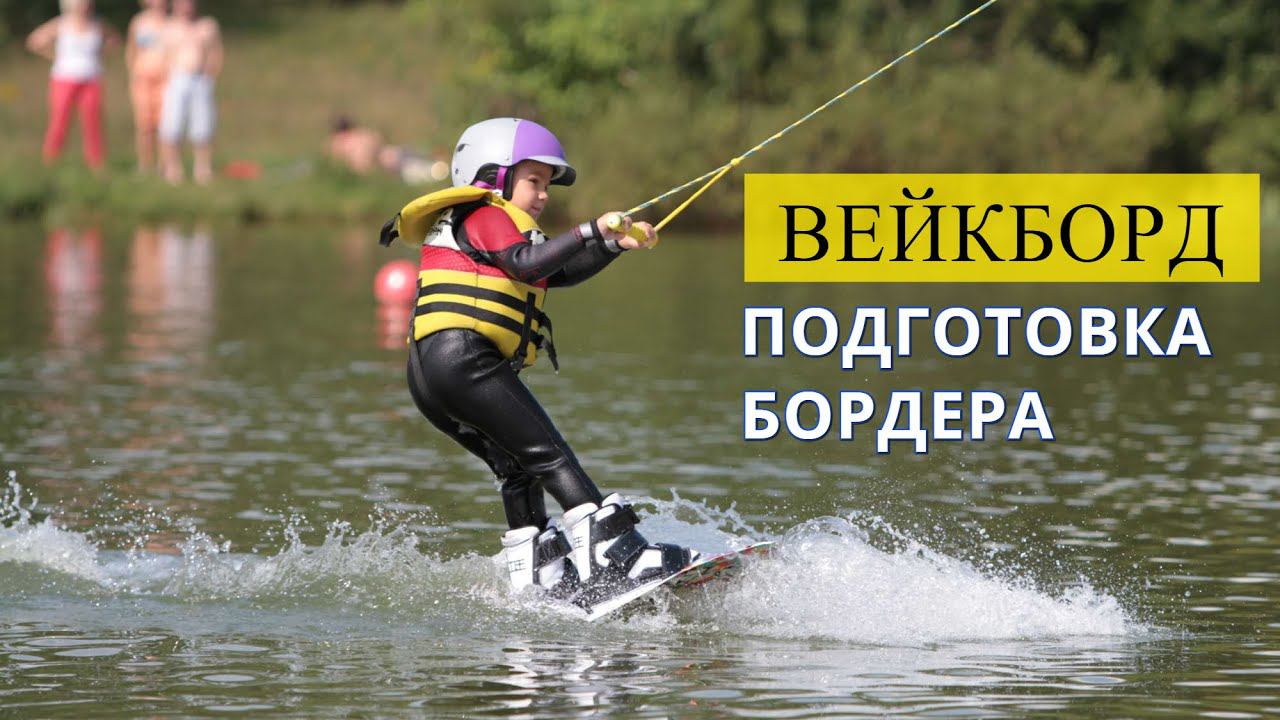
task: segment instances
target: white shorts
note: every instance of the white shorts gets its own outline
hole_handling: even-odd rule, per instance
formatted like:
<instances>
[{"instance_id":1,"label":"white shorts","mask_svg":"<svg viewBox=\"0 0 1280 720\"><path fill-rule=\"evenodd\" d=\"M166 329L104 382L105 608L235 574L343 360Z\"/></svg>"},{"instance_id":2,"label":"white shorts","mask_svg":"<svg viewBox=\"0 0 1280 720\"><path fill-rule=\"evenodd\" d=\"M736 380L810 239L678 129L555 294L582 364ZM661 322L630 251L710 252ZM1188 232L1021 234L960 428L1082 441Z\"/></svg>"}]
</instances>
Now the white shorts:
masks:
<instances>
[{"instance_id":1,"label":"white shorts","mask_svg":"<svg viewBox=\"0 0 1280 720\"><path fill-rule=\"evenodd\" d=\"M170 73L165 91L158 134L161 140L168 143L176 143L183 139L184 129L189 140L196 144L207 144L212 138L216 124L216 111L213 94L213 79L207 75L182 72Z\"/></svg>"}]
</instances>

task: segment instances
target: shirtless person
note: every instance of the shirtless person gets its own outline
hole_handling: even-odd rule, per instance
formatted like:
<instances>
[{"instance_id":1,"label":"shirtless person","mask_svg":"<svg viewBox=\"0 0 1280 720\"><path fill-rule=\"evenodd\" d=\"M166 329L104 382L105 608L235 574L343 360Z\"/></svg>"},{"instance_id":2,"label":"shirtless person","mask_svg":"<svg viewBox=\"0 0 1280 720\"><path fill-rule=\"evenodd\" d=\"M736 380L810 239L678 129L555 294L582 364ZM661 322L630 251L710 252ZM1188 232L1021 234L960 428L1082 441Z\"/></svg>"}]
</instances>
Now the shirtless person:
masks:
<instances>
[{"instance_id":1,"label":"shirtless person","mask_svg":"<svg viewBox=\"0 0 1280 720\"><path fill-rule=\"evenodd\" d=\"M380 153L385 144L381 135L376 131L356 125L352 119L342 114L334 119L328 149L328 155L357 174L366 175L378 168Z\"/></svg>"},{"instance_id":2,"label":"shirtless person","mask_svg":"<svg viewBox=\"0 0 1280 720\"><path fill-rule=\"evenodd\" d=\"M406 147L386 143L381 134L374 130L359 126L347 115L339 115L333 123L327 151L329 156L357 174L367 175L379 168L409 184L421 184L445 179L448 175L448 165L440 160L433 162Z\"/></svg>"},{"instance_id":3,"label":"shirtless person","mask_svg":"<svg viewBox=\"0 0 1280 720\"><path fill-rule=\"evenodd\" d=\"M213 92L214 81L223 66L223 49L218 22L211 17L197 17L197 0L172 0L173 14L165 33L165 46L169 72L159 130L165 178L175 184L182 182L184 173L179 145L185 133L193 145L194 157L193 176L198 183L207 184L212 178L212 138L216 119Z\"/></svg>"},{"instance_id":4,"label":"shirtless person","mask_svg":"<svg viewBox=\"0 0 1280 720\"><path fill-rule=\"evenodd\" d=\"M126 49L126 63L129 73L131 97L135 124L135 143L139 172L149 172L155 163L157 132L159 126L167 73L164 38L167 22L167 0L141 0L142 11L133 18L129 25Z\"/></svg>"}]
</instances>

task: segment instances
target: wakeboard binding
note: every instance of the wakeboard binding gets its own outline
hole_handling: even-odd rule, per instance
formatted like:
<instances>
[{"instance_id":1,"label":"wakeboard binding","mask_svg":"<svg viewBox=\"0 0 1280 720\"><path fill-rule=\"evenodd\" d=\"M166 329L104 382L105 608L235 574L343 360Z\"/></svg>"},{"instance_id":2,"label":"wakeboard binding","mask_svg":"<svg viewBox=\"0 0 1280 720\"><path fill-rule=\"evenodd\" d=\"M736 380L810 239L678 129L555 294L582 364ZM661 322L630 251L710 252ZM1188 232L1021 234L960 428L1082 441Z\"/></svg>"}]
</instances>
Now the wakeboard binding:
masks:
<instances>
[{"instance_id":1,"label":"wakeboard binding","mask_svg":"<svg viewBox=\"0 0 1280 720\"><path fill-rule=\"evenodd\" d=\"M569 558L575 571L580 586L571 598L573 603L591 612L593 608L626 595L641 594L660 584L699 558L697 551L675 545L650 543L636 529L639 519L631 507L622 502L621 496L615 493L604 499L600 506L590 503L567 510L563 518L565 532L572 547Z\"/></svg>"},{"instance_id":2,"label":"wakeboard binding","mask_svg":"<svg viewBox=\"0 0 1280 720\"><path fill-rule=\"evenodd\" d=\"M529 526L507 531L502 538L504 557L511 580L513 590L518 592L532 585L540 586L554 597L567 600L575 595L580 588L577 572L567 560L573 549L566 536L552 519L545 529Z\"/></svg>"}]
</instances>

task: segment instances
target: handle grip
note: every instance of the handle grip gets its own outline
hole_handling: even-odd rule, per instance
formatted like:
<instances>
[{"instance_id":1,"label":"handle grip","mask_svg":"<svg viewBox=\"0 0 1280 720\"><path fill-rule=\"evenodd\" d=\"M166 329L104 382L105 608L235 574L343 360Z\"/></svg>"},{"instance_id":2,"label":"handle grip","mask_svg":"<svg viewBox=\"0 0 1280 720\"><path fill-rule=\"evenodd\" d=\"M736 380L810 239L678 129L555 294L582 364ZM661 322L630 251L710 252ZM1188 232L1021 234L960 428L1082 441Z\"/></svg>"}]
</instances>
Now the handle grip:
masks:
<instances>
[{"instance_id":1,"label":"handle grip","mask_svg":"<svg viewBox=\"0 0 1280 720\"><path fill-rule=\"evenodd\" d=\"M607 219L606 224L609 229L615 232L621 232L624 225L624 216L620 213L613 213ZM648 242L648 237L641 229L633 224L626 234L642 243Z\"/></svg>"}]
</instances>

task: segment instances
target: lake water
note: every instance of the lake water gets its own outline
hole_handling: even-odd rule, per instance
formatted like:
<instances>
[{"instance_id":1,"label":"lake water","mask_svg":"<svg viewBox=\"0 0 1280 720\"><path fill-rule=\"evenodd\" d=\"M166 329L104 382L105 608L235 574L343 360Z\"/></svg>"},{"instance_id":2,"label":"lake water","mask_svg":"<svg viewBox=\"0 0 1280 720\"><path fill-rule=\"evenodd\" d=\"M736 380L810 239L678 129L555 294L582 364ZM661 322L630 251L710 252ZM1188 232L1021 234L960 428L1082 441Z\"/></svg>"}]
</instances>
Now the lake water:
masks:
<instances>
[{"instance_id":1,"label":"lake water","mask_svg":"<svg viewBox=\"0 0 1280 720\"><path fill-rule=\"evenodd\" d=\"M592 283L550 294L563 370L538 366L524 375L600 485L635 498L647 535L713 550L771 538L781 549L724 592L661 603L594 625L541 598L512 596L494 559L504 527L499 497L482 466L418 418L404 386L403 309L378 307L370 287L381 264L412 253L377 248L373 229L220 228L185 224L136 229L6 226L0 233L0 717L100 717L187 715L620 717L995 716L1260 717L1280 713L1280 310L1274 277L1260 285L1036 286L744 286L739 238L668 237L657 251L625 257ZM941 357L923 335L894 371L839 371L838 359L742 357L743 305L827 306L846 317L855 306L1197 306L1214 350L1213 358L1028 358L994 359L989 341L967 359ZM883 402L894 389L1036 389L1044 396L1058 439L937 443L923 456L904 445L878 456L870 425L851 440L742 442L743 390L866 390Z\"/></svg>"}]
</instances>

